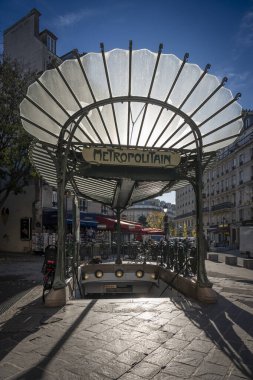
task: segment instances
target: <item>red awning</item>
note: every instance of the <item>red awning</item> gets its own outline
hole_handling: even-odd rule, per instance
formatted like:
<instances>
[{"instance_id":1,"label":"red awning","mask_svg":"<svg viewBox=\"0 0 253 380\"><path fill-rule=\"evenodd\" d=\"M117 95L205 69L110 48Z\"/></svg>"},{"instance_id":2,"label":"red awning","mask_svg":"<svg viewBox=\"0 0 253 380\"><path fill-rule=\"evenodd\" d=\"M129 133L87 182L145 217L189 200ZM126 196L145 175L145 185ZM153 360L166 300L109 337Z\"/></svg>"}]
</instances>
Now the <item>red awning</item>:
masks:
<instances>
[{"instance_id":1,"label":"red awning","mask_svg":"<svg viewBox=\"0 0 253 380\"><path fill-rule=\"evenodd\" d=\"M132 222L126 221L122 221L121 219L120 224L120 226L122 231L132 233L141 232L142 230L142 226L139 224ZM106 217L100 216L96 216L96 218L100 225L101 224L102 224L106 226L106 230L114 231L116 230L117 220L113 218ZM99 224L98 227L99 229Z\"/></svg>"},{"instance_id":2,"label":"red awning","mask_svg":"<svg viewBox=\"0 0 253 380\"><path fill-rule=\"evenodd\" d=\"M145 227L146 228L142 228L142 234L157 235L164 235L164 231L161 229L157 228Z\"/></svg>"}]
</instances>

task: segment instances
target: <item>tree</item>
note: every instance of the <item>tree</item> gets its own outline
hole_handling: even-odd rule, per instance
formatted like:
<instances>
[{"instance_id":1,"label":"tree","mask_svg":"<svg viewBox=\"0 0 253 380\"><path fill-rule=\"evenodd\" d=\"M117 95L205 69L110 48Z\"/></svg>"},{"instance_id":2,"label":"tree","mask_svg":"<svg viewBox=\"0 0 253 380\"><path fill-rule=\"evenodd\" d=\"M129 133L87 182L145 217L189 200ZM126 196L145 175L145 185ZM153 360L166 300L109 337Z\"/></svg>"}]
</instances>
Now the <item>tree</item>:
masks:
<instances>
[{"instance_id":1,"label":"tree","mask_svg":"<svg viewBox=\"0 0 253 380\"><path fill-rule=\"evenodd\" d=\"M164 214L163 212L155 211L151 213L147 216L147 222L149 227L157 228L162 229L164 228Z\"/></svg>"},{"instance_id":2,"label":"tree","mask_svg":"<svg viewBox=\"0 0 253 380\"><path fill-rule=\"evenodd\" d=\"M146 216L142 215L141 215L138 220L139 223L144 227L148 226L147 225L147 220Z\"/></svg>"},{"instance_id":3,"label":"tree","mask_svg":"<svg viewBox=\"0 0 253 380\"><path fill-rule=\"evenodd\" d=\"M34 78L34 74L22 71L21 67L15 62L4 59L0 63L0 207L2 207L11 192L18 194L23 192L25 187L28 183L32 173L31 167L28 156L28 152L32 137L22 128L19 112L19 106L26 93L27 88Z\"/></svg>"}]
</instances>

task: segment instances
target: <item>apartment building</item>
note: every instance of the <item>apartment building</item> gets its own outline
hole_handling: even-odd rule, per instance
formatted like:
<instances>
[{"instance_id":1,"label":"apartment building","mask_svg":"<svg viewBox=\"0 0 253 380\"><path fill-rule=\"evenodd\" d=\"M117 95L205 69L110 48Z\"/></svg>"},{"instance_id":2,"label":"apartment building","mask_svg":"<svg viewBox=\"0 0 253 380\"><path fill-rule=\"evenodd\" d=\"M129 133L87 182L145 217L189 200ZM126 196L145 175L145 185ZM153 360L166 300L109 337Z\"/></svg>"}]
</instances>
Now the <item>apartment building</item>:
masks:
<instances>
[{"instance_id":1,"label":"apartment building","mask_svg":"<svg viewBox=\"0 0 253 380\"><path fill-rule=\"evenodd\" d=\"M40 178L31 178L29 185L24 189L24 193L17 195L11 194L0 211L0 251L30 251L32 246L32 232L39 233L45 231L45 216L50 210L57 209L57 191ZM69 52L60 57L57 54L57 38L54 33L47 29L40 31L40 12L36 9L32 9L28 14L4 31L3 37L4 43L4 56L9 59L18 61L24 71L29 70L39 74L52 67L52 61L55 60L58 64L67 59L73 58L72 53ZM113 212L99 203L86 200L81 200L80 205L80 209L89 213L98 213L109 214ZM72 210L72 198L66 194L66 209ZM21 233L24 229L28 231L28 234Z\"/></svg>"},{"instance_id":2,"label":"apartment building","mask_svg":"<svg viewBox=\"0 0 253 380\"><path fill-rule=\"evenodd\" d=\"M36 9L32 9L28 14L4 31L4 55L13 60L17 60L25 70L29 70L33 72L43 72L50 66L53 59L61 63L61 59L56 54L56 50L57 38L54 33L46 29L40 32L40 24L39 24L41 13Z\"/></svg>"},{"instance_id":3,"label":"apartment building","mask_svg":"<svg viewBox=\"0 0 253 380\"><path fill-rule=\"evenodd\" d=\"M123 212L123 217L126 219L130 221L138 222L143 218L147 218L149 214L151 214L155 212L164 213L163 208L164 202L160 202L160 200L158 199L153 199L149 200L146 200L133 205ZM175 216L175 205L170 203L166 203L168 219L173 220Z\"/></svg>"},{"instance_id":4,"label":"apartment building","mask_svg":"<svg viewBox=\"0 0 253 380\"><path fill-rule=\"evenodd\" d=\"M244 126L240 135L235 142L217 153L217 158L215 163L212 168L206 171L203 178L203 218L205 234L208 240L219 244L228 245L235 248L239 248L239 232L241 226L249 225L253 225L253 112L249 111L245 113L244 122ZM190 237L195 231L195 195L192 187L190 184L176 192L176 216L175 220L177 229L181 229L185 226Z\"/></svg>"}]
</instances>

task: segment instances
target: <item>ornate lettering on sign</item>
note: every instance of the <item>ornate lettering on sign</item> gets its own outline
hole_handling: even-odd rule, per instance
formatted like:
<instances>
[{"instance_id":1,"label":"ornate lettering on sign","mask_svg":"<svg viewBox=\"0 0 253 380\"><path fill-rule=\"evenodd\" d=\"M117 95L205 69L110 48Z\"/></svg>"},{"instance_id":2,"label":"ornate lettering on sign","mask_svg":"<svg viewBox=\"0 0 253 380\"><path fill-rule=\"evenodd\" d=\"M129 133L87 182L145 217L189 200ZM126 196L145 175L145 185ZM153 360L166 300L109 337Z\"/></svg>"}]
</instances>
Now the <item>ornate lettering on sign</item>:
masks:
<instances>
[{"instance_id":1,"label":"ornate lettering on sign","mask_svg":"<svg viewBox=\"0 0 253 380\"><path fill-rule=\"evenodd\" d=\"M136 149L127 149L109 148L85 147L82 152L84 160L92 164L103 165L118 165L131 166L154 167L160 167L171 168L177 166L180 162L180 156L177 152L167 151L157 152L153 151Z\"/></svg>"}]
</instances>

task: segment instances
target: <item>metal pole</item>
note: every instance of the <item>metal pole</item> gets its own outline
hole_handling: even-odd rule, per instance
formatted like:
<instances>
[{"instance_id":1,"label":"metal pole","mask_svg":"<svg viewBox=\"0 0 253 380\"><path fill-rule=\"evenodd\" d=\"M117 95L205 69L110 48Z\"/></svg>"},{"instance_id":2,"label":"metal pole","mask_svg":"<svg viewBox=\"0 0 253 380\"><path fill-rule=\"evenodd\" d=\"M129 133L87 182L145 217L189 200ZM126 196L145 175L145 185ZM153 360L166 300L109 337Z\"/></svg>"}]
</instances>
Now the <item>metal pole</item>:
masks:
<instances>
[{"instance_id":1,"label":"metal pole","mask_svg":"<svg viewBox=\"0 0 253 380\"><path fill-rule=\"evenodd\" d=\"M212 285L209 281L207 275L205 265L205 259L207 254L204 234L203 227L203 206L202 191L203 187L202 176L202 169L201 160L199 155L197 159L196 172L196 180L194 188L195 192L196 202L196 230L197 238L196 236L197 242L197 280L200 287L212 287Z\"/></svg>"},{"instance_id":2,"label":"metal pole","mask_svg":"<svg viewBox=\"0 0 253 380\"><path fill-rule=\"evenodd\" d=\"M80 237L80 216L79 201L76 195L73 197L72 210L72 224L73 242L74 246L73 247L72 271L73 281L73 287L74 291L75 291L77 284L77 278L76 278L78 267L79 261L79 257Z\"/></svg>"},{"instance_id":3,"label":"metal pole","mask_svg":"<svg viewBox=\"0 0 253 380\"><path fill-rule=\"evenodd\" d=\"M58 216L58 230L57 253L57 259L55 275L53 286L54 289L60 289L65 288L65 203L64 199L65 185L65 174L63 170L58 170L57 189Z\"/></svg>"},{"instance_id":4,"label":"metal pole","mask_svg":"<svg viewBox=\"0 0 253 380\"><path fill-rule=\"evenodd\" d=\"M118 208L116 209L117 225L117 257L115 263L116 264L122 264L122 261L120 256L121 248L121 235L120 218L120 209Z\"/></svg>"}]
</instances>

